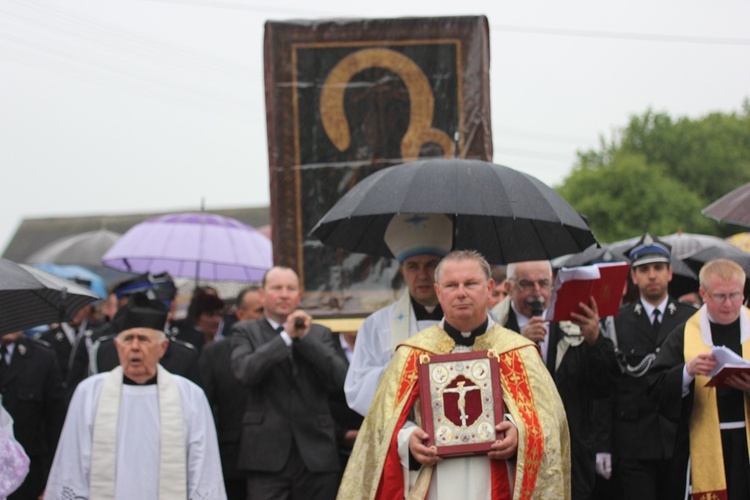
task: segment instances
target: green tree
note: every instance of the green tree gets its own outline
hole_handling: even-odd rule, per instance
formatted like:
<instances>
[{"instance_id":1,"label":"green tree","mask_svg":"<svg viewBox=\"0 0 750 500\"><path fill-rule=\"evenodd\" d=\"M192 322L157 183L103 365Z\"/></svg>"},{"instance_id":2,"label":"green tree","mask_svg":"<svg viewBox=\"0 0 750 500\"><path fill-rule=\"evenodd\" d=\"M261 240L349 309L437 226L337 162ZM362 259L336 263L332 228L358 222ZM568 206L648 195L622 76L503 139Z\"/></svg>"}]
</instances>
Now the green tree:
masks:
<instances>
[{"instance_id":1,"label":"green tree","mask_svg":"<svg viewBox=\"0 0 750 500\"><path fill-rule=\"evenodd\" d=\"M602 137L598 149L578 153L579 161L558 191L578 210L587 216L597 237L603 241L612 241L637 235L646 228L654 234L666 234L678 231L711 234L729 234L739 231L737 227L722 226L701 215L701 209L724 194L750 180L750 100L746 100L741 111L729 114L713 113L699 119L681 118L676 120L664 113L655 113L649 110L641 116L632 116L627 126L608 140Z\"/></svg>"},{"instance_id":2,"label":"green tree","mask_svg":"<svg viewBox=\"0 0 750 500\"><path fill-rule=\"evenodd\" d=\"M577 168L558 192L580 212L586 215L594 233L600 241L611 242L637 235L647 229L653 234L671 234L681 229L686 232L705 233L711 234L717 224L699 214L705 203L682 183L666 174L662 166L648 164L643 156L619 152L605 168Z\"/></svg>"}]
</instances>

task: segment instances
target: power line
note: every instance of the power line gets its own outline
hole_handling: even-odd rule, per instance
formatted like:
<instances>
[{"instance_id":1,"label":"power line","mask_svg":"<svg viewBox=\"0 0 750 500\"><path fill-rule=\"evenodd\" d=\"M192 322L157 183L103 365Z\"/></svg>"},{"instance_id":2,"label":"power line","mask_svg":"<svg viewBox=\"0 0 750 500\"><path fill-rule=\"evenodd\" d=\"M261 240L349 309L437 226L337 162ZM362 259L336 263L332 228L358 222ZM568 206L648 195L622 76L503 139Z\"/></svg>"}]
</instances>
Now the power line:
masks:
<instances>
[{"instance_id":1,"label":"power line","mask_svg":"<svg viewBox=\"0 0 750 500\"><path fill-rule=\"evenodd\" d=\"M490 31L574 37L595 38L673 43L687 43L717 45L735 45L746 46L750 45L750 39L742 38L729 38L655 34L651 33L634 33L610 31L551 28L505 25L490 23ZM154 3L165 3L169 4L231 9L263 13L281 13L292 16L342 16L341 12L331 12L261 5L249 5L240 0L147 0Z\"/></svg>"},{"instance_id":2,"label":"power line","mask_svg":"<svg viewBox=\"0 0 750 500\"><path fill-rule=\"evenodd\" d=\"M729 45L750 46L750 39L740 38L730 38L708 37L635 33L589 30L546 28L527 27L491 24L490 31L549 35L558 36L626 40L643 41L716 45Z\"/></svg>"}]
</instances>

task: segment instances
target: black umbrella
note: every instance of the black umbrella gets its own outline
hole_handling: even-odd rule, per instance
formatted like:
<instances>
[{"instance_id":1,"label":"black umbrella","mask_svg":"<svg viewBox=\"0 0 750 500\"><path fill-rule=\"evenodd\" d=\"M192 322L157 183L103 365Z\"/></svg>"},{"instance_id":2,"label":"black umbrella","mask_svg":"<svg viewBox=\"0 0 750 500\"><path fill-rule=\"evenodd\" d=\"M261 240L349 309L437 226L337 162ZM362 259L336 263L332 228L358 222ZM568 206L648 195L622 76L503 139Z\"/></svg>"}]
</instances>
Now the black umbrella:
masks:
<instances>
[{"instance_id":1,"label":"black umbrella","mask_svg":"<svg viewBox=\"0 0 750 500\"><path fill-rule=\"evenodd\" d=\"M36 326L60 321L72 318L83 306L100 299L94 293L82 286L41 270L0 258L0 335Z\"/></svg>"},{"instance_id":2,"label":"black umbrella","mask_svg":"<svg viewBox=\"0 0 750 500\"><path fill-rule=\"evenodd\" d=\"M742 186L731 191L704 208L701 213L720 222L729 223L750 227L750 182Z\"/></svg>"},{"instance_id":3,"label":"black umbrella","mask_svg":"<svg viewBox=\"0 0 750 500\"><path fill-rule=\"evenodd\" d=\"M582 252L563 256L553 259L551 263L553 268L558 269L564 267L575 267L588 265L601 262L627 262L630 260L621 252L612 250L609 245L603 244L602 245L594 244Z\"/></svg>"},{"instance_id":4,"label":"black umbrella","mask_svg":"<svg viewBox=\"0 0 750 500\"><path fill-rule=\"evenodd\" d=\"M683 261L698 275L703 265L708 262L719 258L732 260L741 266L749 277L750 275L750 254L732 246L726 247L720 245L715 247L708 247L697 251L684 257Z\"/></svg>"},{"instance_id":5,"label":"black umbrella","mask_svg":"<svg viewBox=\"0 0 750 500\"><path fill-rule=\"evenodd\" d=\"M533 177L506 167L476 160L449 159L431 159L417 161L380 170L364 179L339 200L318 222L310 233L328 245L366 254L394 257L384 241L384 234L390 220L396 213L438 213L450 216L454 224L454 249L477 249L492 263L497 264L531 260L542 260L580 251L597 242L584 218L552 189Z\"/></svg>"}]
</instances>

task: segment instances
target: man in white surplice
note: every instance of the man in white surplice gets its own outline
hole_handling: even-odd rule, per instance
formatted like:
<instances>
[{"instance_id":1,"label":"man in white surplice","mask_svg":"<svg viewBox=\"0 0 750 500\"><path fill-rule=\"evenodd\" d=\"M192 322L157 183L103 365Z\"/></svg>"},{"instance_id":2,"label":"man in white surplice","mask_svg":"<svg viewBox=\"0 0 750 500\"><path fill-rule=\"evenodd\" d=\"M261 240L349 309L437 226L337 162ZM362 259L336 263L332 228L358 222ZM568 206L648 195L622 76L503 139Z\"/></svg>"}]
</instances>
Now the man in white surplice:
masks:
<instances>
[{"instance_id":1,"label":"man in white surplice","mask_svg":"<svg viewBox=\"0 0 750 500\"><path fill-rule=\"evenodd\" d=\"M162 329L166 321L166 309L157 301L139 301L139 306L129 306L122 324L124 328L115 339L120 365L110 372L89 377L77 387L70 405L45 492L45 499L91 498L96 499L192 499L196 498L225 499L217 439L212 415L203 391L190 381L167 371L158 364L169 343Z\"/></svg>"},{"instance_id":2,"label":"man in white surplice","mask_svg":"<svg viewBox=\"0 0 750 500\"><path fill-rule=\"evenodd\" d=\"M408 288L396 302L373 313L364 321L358 332L353 355L344 384L344 390L348 406L364 416L368 410L381 376L399 344L420 331L440 321L444 317L434 289L434 271L440 261L452 248L452 222L447 216L438 214L397 214L389 223L384 236L385 242L400 264L399 269Z\"/></svg>"}]
</instances>

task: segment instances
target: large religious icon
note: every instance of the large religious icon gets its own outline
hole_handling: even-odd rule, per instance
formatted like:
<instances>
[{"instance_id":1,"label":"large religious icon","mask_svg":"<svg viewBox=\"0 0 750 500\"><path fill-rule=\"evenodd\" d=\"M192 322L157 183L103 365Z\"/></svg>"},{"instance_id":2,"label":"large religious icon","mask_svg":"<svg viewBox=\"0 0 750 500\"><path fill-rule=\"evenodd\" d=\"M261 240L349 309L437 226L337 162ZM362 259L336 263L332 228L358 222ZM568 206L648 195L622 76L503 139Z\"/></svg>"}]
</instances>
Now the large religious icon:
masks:
<instances>
[{"instance_id":1,"label":"large religious icon","mask_svg":"<svg viewBox=\"0 0 750 500\"><path fill-rule=\"evenodd\" d=\"M307 233L338 199L362 179L380 169L424 157L460 157L492 161L489 91L489 44L487 19L481 16L466 17L267 22L265 34L265 76L271 199L271 216L275 263L297 269L306 295L302 306L317 317L342 317L363 316L393 301L402 284L394 260L328 248Z\"/></svg>"},{"instance_id":2,"label":"large religious icon","mask_svg":"<svg viewBox=\"0 0 750 500\"><path fill-rule=\"evenodd\" d=\"M494 351L474 351L444 355L422 355L418 369L422 426L430 436L429 446L435 446L439 456L455 456L486 453L497 439L495 425L503 419L502 393L498 359Z\"/></svg>"}]
</instances>

